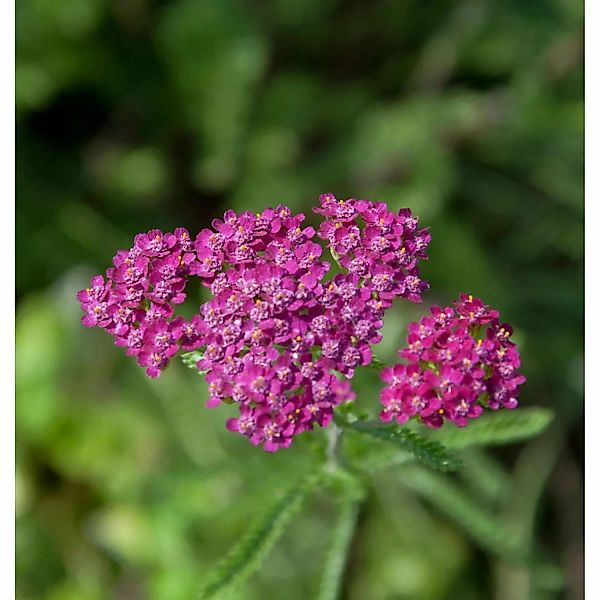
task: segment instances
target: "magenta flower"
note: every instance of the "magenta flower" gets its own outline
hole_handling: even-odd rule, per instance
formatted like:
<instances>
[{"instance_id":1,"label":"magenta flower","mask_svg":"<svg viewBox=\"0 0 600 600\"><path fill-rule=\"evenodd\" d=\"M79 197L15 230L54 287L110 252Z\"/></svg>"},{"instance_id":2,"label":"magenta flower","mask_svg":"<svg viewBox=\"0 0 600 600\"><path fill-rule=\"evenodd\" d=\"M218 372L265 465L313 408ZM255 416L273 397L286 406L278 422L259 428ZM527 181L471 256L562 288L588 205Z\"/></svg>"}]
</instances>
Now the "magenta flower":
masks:
<instances>
[{"instance_id":1,"label":"magenta flower","mask_svg":"<svg viewBox=\"0 0 600 600\"><path fill-rule=\"evenodd\" d=\"M284 206L267 210L271 220L265 220L261 214L227 212L224 219L214 221L214 227L225 239L219 258L228 268L210 274L213 290L218 292L200 310L205 328L198 339L198 347L206 348L198 367L207 373L209 384L209 407L233 400L240 408L240 418L228 421L228 429L244 434L254 444L260 444L269 452L290 445L294 436L317 425L325 426L329 423L335 406L353 397L350 387L334 384L339 381L334 371L351 376L355 367L370 360L366 347L368 341L353 337L352 325L330 314L322 299L326 289L323 280L331 265L321 260L322 247L311 241L315 234L313 227L302 228L303 215L294 215ZM336 296L331 298L331 305L345 306L351 300ZM369 318L372 311L364 307L353 309L357 316ZM210 240L212 235L204 230L198 239ZM366 335L371 340L379 339L369 330ZM381 314L377 314L376 325L381 322Z\"/></svg>"},{"instance_id":2,"label":"magenta flower","mask_svg":"<svg viewBox=\"0 0 600 600\"><path fill-rule=\"evenodd\" d=\"M382 410L379 417L385 422L395 420L401 424L416 416L429 427L441 427L446 419L461 427L466 426L469 420L479 417L485 406L495 410L501 408L513 409L517 406L518 388L526 379L518 371L520 364L519 352L510 338L512 331L511 326L499 324L499 313L471 295L462 294L454 304L455 308L432 307L431 315L409 325L408 346L400 350L399 355L408 362L383 369L380 377L387 384L381 392Z\"/></svg>"},{"instance_id":3,"label":"magenta flower","mask_svg":"<svg viewBox=\"0 0 600 600\"><path fill-rule=\"evenodd\" d=\"M419 303L422 294L430 285L419 277L418 262L427 259L426 250L431 238L426 229L417 229L418 219L413 217L409 209L401 209L398 214L389 211L385 204L353 199L339 200L332 194L325 194L320 197L321 207L313 210L326 218L319 230L319 237L326 241L329 248L342 266L361 280L361 285L374 292L375 298L382 302L382 306L389 307L394 297L400 296ZM360 227L361 220L364 226Z\"/></svg>"},{"instance_id":4,"label":"magenta flower","mask_svg":"<svg viewBox=\"0 0 600 600\"><path fill-rule=\"evenodd\" d=\"M241 414L227 425L270 452L290 445L294 436L317 425L324 427L331 422L334 407L354 397L348 381L358 367L372 362L371 346L380 341L384 312L397 296L419 301L428 284L419 278L417 263L425 258L430 237L407 208L392 214L384 204L360 200L342 201L327 193L316 212L326 216L318 234L312 226L302 226L306 217L282 205L257 213L228 211L192 239L184 227L167 234L157 230L136 235L132 249L118 251L105 277L93 277L90 287L77 294L84 313L83 325L103 327L152 377L158 377L179 350L202 350L196 367L205 372L209 390L208 407L235 402ZM188 278L197 276L213 295L189 321L175 314L175 308L185 301ZM319 239L324 239L344 272L327 279L331 264L325 261ZM481 307L472 306L472 312L478 316Z\"/></svg>"},{"instance_id":5,"label":"magenta flower","mask_svg":"<svg viewBox=\"0 0 600 600\"><path fill-rule=\"evenodd\" d=\"M85 326L100 326L114 337L117 345L127 348L127 354L137 357L138 364L146 368L147 375L156 378L168 364L170 359L179 349L180 337L185 348L191 348L190 334L184 335L179 321L173 320L173 306L185 300L184 288L196 260L188 231L179 227L174 234L153 230L145 234L138 234L131 249L118 251L113 260L113 266L106 271L106 280L100 275L92 279L90 287L78 293L77 297L85 314L82 321ZM194 327L199 325L193 320Z\"/></svg>"}]
</instances>

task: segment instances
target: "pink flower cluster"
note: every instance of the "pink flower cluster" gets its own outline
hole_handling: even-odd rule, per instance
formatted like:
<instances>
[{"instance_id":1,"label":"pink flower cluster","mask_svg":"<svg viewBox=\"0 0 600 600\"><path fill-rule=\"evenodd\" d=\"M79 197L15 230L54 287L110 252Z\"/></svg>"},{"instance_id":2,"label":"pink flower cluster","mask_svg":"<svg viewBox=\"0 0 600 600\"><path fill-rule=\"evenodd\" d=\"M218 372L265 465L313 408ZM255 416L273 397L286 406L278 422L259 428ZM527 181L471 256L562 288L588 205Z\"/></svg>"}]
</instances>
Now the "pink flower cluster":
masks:
<instances>
[{"instance_id":1,"label":"pink flower cluster","mask_svg":"<svg viewBox=\"0 0 600 600\"><path fill-rule=\"evenodd\" d=\"M512 409L517 406L518 388L526 379L519 373L520 357L517 348L510 340L512 330L509 325L499 323L499 313L471 295L462 294L453 308L432 307L431 315L409 325L408 346L398 353L407 363L383 369L381 377L388 384L381 393L382 410L379 417L386 422L393 420L403 424L415 416L430 427L439 428L446 419L461 427L482 413L483 407Z\"/></svg>"},{"instance_id":2,"label":"pink flower cluster","mask_svg":"<svg viewBox=\"0 0 600 600\"><path fill-rule=\"evenodd\" d=\"M227 426L270 451L289 446L294 436L318 424L324 428L331 421L334 406L352 397L349 381L336 377L334 370L350 378L356 366L370 363L370 344L381 340L377 330L382 326L382 309L366 290L360 290L353 275L339 275L329 282L323 282L331 264L320 260L322 247L312 241L316 231L311 227L302 227L303 215L293 215L287 207L280 206L258 214L226 212L224 221L214 220L213 229L201 231L196 244L199 261L210 265L201 273L213 277L211 287L213 298L200 308L201 318L205 328L201 343L205 350L198 367L205 372L209 387L209 407L231 399L240 407L240 417L229 419Z\"/></svg>"},{"instance_id":3,"label":"pink flower cluster","mask_svg":"<svg viewBox=\"0 0 600 600\"><path fill-rule=\"evenodd\" d=\"M326 217L319 230L319 236L326 241L334 257L338 258L340 265L354 275L378 297L385 307L389 307L393 299L398 296L417 302L421 302L421 294L429 288L428 284L419 277L418 262L427 259L426 251L431 237L426 229L418 229L418 219L412 215L410 209L401 209L397 214L388 210L386 204L354 199L339 200L332 194L325 194L320 197L321 207L314 210Z\"/></svg>"},{"instance_id":4,"label":"pink flower cluster","mask_svg":"<svg viewBox=\"0 0 600 600\"><path fill-rule=\"evenodd\" d=\"M192 240L187 230L179 227L172 234L154 230L136 236L132 248L117 253L105 275L94 277L89 287L77 294L84 313L83 324L103 328L153 377L157 377L179 350L198 351L197 369L205 373L209 388L209 408L224 403L237 405L240 415L227 421L227 426L270 451L289 446L296 435L317 425L324 427L331 423L334 407L354 397L349 381L357 367L372 362L371 346L380 341L384 314L397 296L419 303L428 284L419 277L418 263L425 259L430 237L407 208L391 213L385 204L356 199L338 200L331 194L324 194L315 212L325 217L318 230L304 224L305 217L282 205L257 213L228 211ZM521 382L519 353L510 339L511 327L499 324L498 313L471 296L462 295L453 308L432 308L431 315L409 326L408 346L398 353L407 362L383 370L382 420L403 423L415 416L431 427L440 427L447 419L462 427L482 412L482 408L515 408ZM190 277L196 277L211 290L211 297L189 321L174 314L174 309L186 299L185 289ZM332 277L318 238L323 239L343 272Z\"/></svg>"},{"instance_id":5,"label":"pink flower cluster","mask_svg":"<svg viewBox=\"0 0 600 600\"><path fill-rule=\"evenodd\" d=\"M173 318L174 305L181 304L186 298L184 291L188 276L197 261L193 243L187 230L179 227L174 233L164 233L158 230L136 235L133 247L126 251L120 250L113 259L113 266L106 271L106 279L100 275L93 277L90 287L79 292L77 297L85 314L81 321L86 327L99 326L114 336L116 345L127 347L127 354L136 357L138 364L144 367L149 376L156 377L179 349L179 341L186 324L182 318Z\"/></svg>"},{"instance_id":6,"label":"pink flower cluster","mask_svg":"<svg viewBox=\"0 0 600 600\"><path fill-rule=\"evenodd\" d=\"M333 226L332 249L349 270L326 280L331 264L321 260L322 246L314 241L316 229L303 226L304 217L283 206L257 213L228 211L192 240L184 228L167 235L157 230L136 236L132 249L118 252L105 278L98 276L78 296L85 314L83 324L105 328L152 377L157 377L177 351L203 349L198 368L205 373L209 388L208 406L236 402L240 416L229 420L227 426L270 451L289 446L294 436L317 425L324 427L330 423L335 406L354 397L348 381L357 366L371 363L371 346L380 341L384 312L395 295L417 300L427 284L416 277L416 262L425 257L429 234L416 230L417 222L406 209L395 215L382 204L351 200L344 203L354 211L351 218L331 212L333 195L322 195L320 210L329 220L321 226L321 236ZM197 276L213 295L189 321L174 316L174 306L184 301L187 278ZM359 217L368 224L362 233L354 221ZM356 266L364 260L365 270Z\"/></svg>"}]
</instances>

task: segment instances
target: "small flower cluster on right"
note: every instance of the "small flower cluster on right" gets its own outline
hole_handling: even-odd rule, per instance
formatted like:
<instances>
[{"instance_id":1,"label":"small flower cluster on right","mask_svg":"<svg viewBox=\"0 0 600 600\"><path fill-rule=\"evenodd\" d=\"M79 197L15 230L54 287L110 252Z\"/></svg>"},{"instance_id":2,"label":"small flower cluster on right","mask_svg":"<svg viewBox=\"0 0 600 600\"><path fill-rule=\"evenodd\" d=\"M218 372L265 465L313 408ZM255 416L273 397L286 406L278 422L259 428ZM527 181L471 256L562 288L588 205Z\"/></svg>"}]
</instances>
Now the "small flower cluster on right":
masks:
<instances>
[{"instance_id":1,"label":"small flower cluster on right","mask_svg":"<svg viewBox=\"0 0 600 600\"><path fill-rule=\"evenodd\" d=\"M431 315L409 325L408 345L399 351L399 356L407 362L383 369L381 377L386 384L381 393L382 410L379 417L385 422L396 421L401 424L415 417L430 427L439 428L448 420L460 427L466 426L469 420L480 416L484 407L495 410L501 408L514 409L517 405L518 388L526 379L518 372L521 357L514 343L510 339L513 331L509 325L500 323L498 312L471 295L462 294L453 307L432 307Z\"/></svg>"}]
</instances>

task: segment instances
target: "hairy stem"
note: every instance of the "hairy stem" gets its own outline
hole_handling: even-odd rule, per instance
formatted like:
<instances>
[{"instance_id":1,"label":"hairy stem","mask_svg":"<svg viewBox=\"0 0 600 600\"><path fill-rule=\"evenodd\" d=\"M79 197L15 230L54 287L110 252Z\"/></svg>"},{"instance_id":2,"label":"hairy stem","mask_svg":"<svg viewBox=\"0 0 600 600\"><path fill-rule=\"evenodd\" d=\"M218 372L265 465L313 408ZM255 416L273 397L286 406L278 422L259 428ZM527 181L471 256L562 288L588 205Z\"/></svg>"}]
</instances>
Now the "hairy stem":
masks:
<instances>
[{"instance_id":1,"label":"hairy stem","mask_svg":"<svg viewBox=\"0 0 600 600\"><path fill-rule=\"evenodd\" d=\"M346 497L342 501L338 509L336 522L331 537L331 543L326 557L319 591L318 600L336 600L340 597L343 585L343 577L346 570L349 551L356 528L361 501L358 497Z\"/></svg>"},{"instance_id":2,"label":"hairy stem","mask_svg":"<svg viewBox=\"0 0 600 600\"><path fill-rule=\"evenodd\" d=\"M331 473L335 472L341 465L342 459L341 461L342 440L343 430L334 422L327 428L327 439L326 458L327 460L325 468Z\"/></svg>"}]
</instances>

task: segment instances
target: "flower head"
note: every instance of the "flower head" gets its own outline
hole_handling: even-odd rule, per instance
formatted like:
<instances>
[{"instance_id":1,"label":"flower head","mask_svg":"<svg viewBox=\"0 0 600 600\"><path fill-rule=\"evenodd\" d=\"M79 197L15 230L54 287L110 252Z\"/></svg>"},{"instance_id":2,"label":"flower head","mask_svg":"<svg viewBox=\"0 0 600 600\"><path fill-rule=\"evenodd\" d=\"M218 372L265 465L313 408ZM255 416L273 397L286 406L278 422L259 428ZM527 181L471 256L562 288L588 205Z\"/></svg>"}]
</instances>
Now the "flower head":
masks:
<instances>
[{"instance_id":1,"label":"flower head","mask_svg":"<svg viewBox=\"0 0 600 600\"><path fill-rule=\"evenodd\" d=\"M427 229L418 229L418 220L409 209L401 209L397 214L390 211L385 203L353 199L339 200L332 194L325 194L320 197L320 207L313 210L326 218L319 230L319 237L326 241L328 246L343 268L360 278L362 285L376 293L383 306L389 307L394 297L400 296L415 302L420 302L422 293L429 288L429 284L420 278L417 263L428 258L426 252L431 237Z\"/></svg>"},{"instance_id":2,"label":"flower head","mask_svg":"<svg viewBox=\"0 0 600 600\"><path fill-rule=\"evenodd\" d=\"M190 347L190 333L184 334L183 319L173 320L174 305L184 302L187 279L197 259L191 252L192 248L189 233L183 228L177 228L174 233L163 234L159 229L136 235L133 247L128 250L119 250L113 260L113 266L106 271L106 278L99 275L93 278L89 287L79 292L77 296L85 315L81 320L86 327L99 326L115 337L116 344L127 348L127 354L137 357L138 364L145 367L148 375L156 378L168 364L171 357L178 351L180 338L186 347ZM197 327L197 320L192 320L190 326Z\"/></svg>"},{"instance_id":3,"label":"flower head","mask_svg":"<svg viewBox=\"0 0 600 600\"><path fill-rule=\"evenodd\" d=\"M518 371L520 364L519 352L510 338L513 329L499 321L499 313L471 295L462 294L452 308L433 307L429 316L409 325L408 345L398 353L407 362L383 370L381 376L386 385L381 393L382 410L379 417L384 421L396 420L400 424L415 416L430 427L441 427L446 419L461 427L467 425L468 421L479 416L485 407L493 409L505 408L512 409L517 406L518 388L526 379Z\"/></svg>"},{"instance_id":4,"label":"flower head","mask_svg":"<svg viewBox=\"0 0 600 600\"><path fill-rule=\"evenodd\" d=\"M426 257L429 232L417 229L418 221L407 209L390 213L385 204L359 200L338 200L331 194L325 194L317 211L325 217L318 234L312 226L304 226L305 217L282 205L257 213L228 211L193 239L184 227L167 234L157 229L136 235L132 249L118 251L105 275L93 277L90 287L77 294L84 313L83 325L103 327L153 377L158 377L178 350L202 351L196 367L205 372L209 390L208 407L234 402L239 407L239 418L230 420L227 426L270 451L289 446L294 436L317 425L324 427L331 421L334 407L354 397L348 381L358 367L372 362L371 346L379 342L384 312L397 296L419 301L428 284L419 278L417 263ZM186 300L185 289L190 277L198 277L213 295L189 321L175 314L175 308ZM328 278L331 264L323 259L323 238L344 272ZM479 316L481 308L473 305L472 313Z\"/></svg>"},{"instance_id":5,"label":"flower head","mask_svg":"<svg viewBox=\"0 0 600 600\"><path fill-rule=\"evenodd\" d=\"M313 227L302 228L303 215L294 215L284 206L266 210L268 217L228 211L223 219L213 224L218 233L229 239L217 250L210 250L224 269L215 269L206 280L219 283L217 293L200 309L205 327L197 342L205 350L198 367L209 374L209 406L232 401L239 405L240 417L228 421L228 429L241 433L269 452L289 446L294 436L315 426L325 426L331 421L334 406L353 397L349 386L342 385L334 371L349 377L357 365L367 360L366 340L353 337L352 325L331 315L322 301L327 289L324 278L331 265L321 260L322 247L311 241L315 234ZM212 235L205 230L197 239L196 247L199 258L209 251L203 240L210 240ZM345 307L351 300L331 291L331 306ZM372 313L364 307L353 307L357 315L366 318ZM344 276L337 276L333 288L344 281ZM375 324L382 319L378 313ZM372 333L369 339L378 339Z\"/></svg>"}]
</instances>

